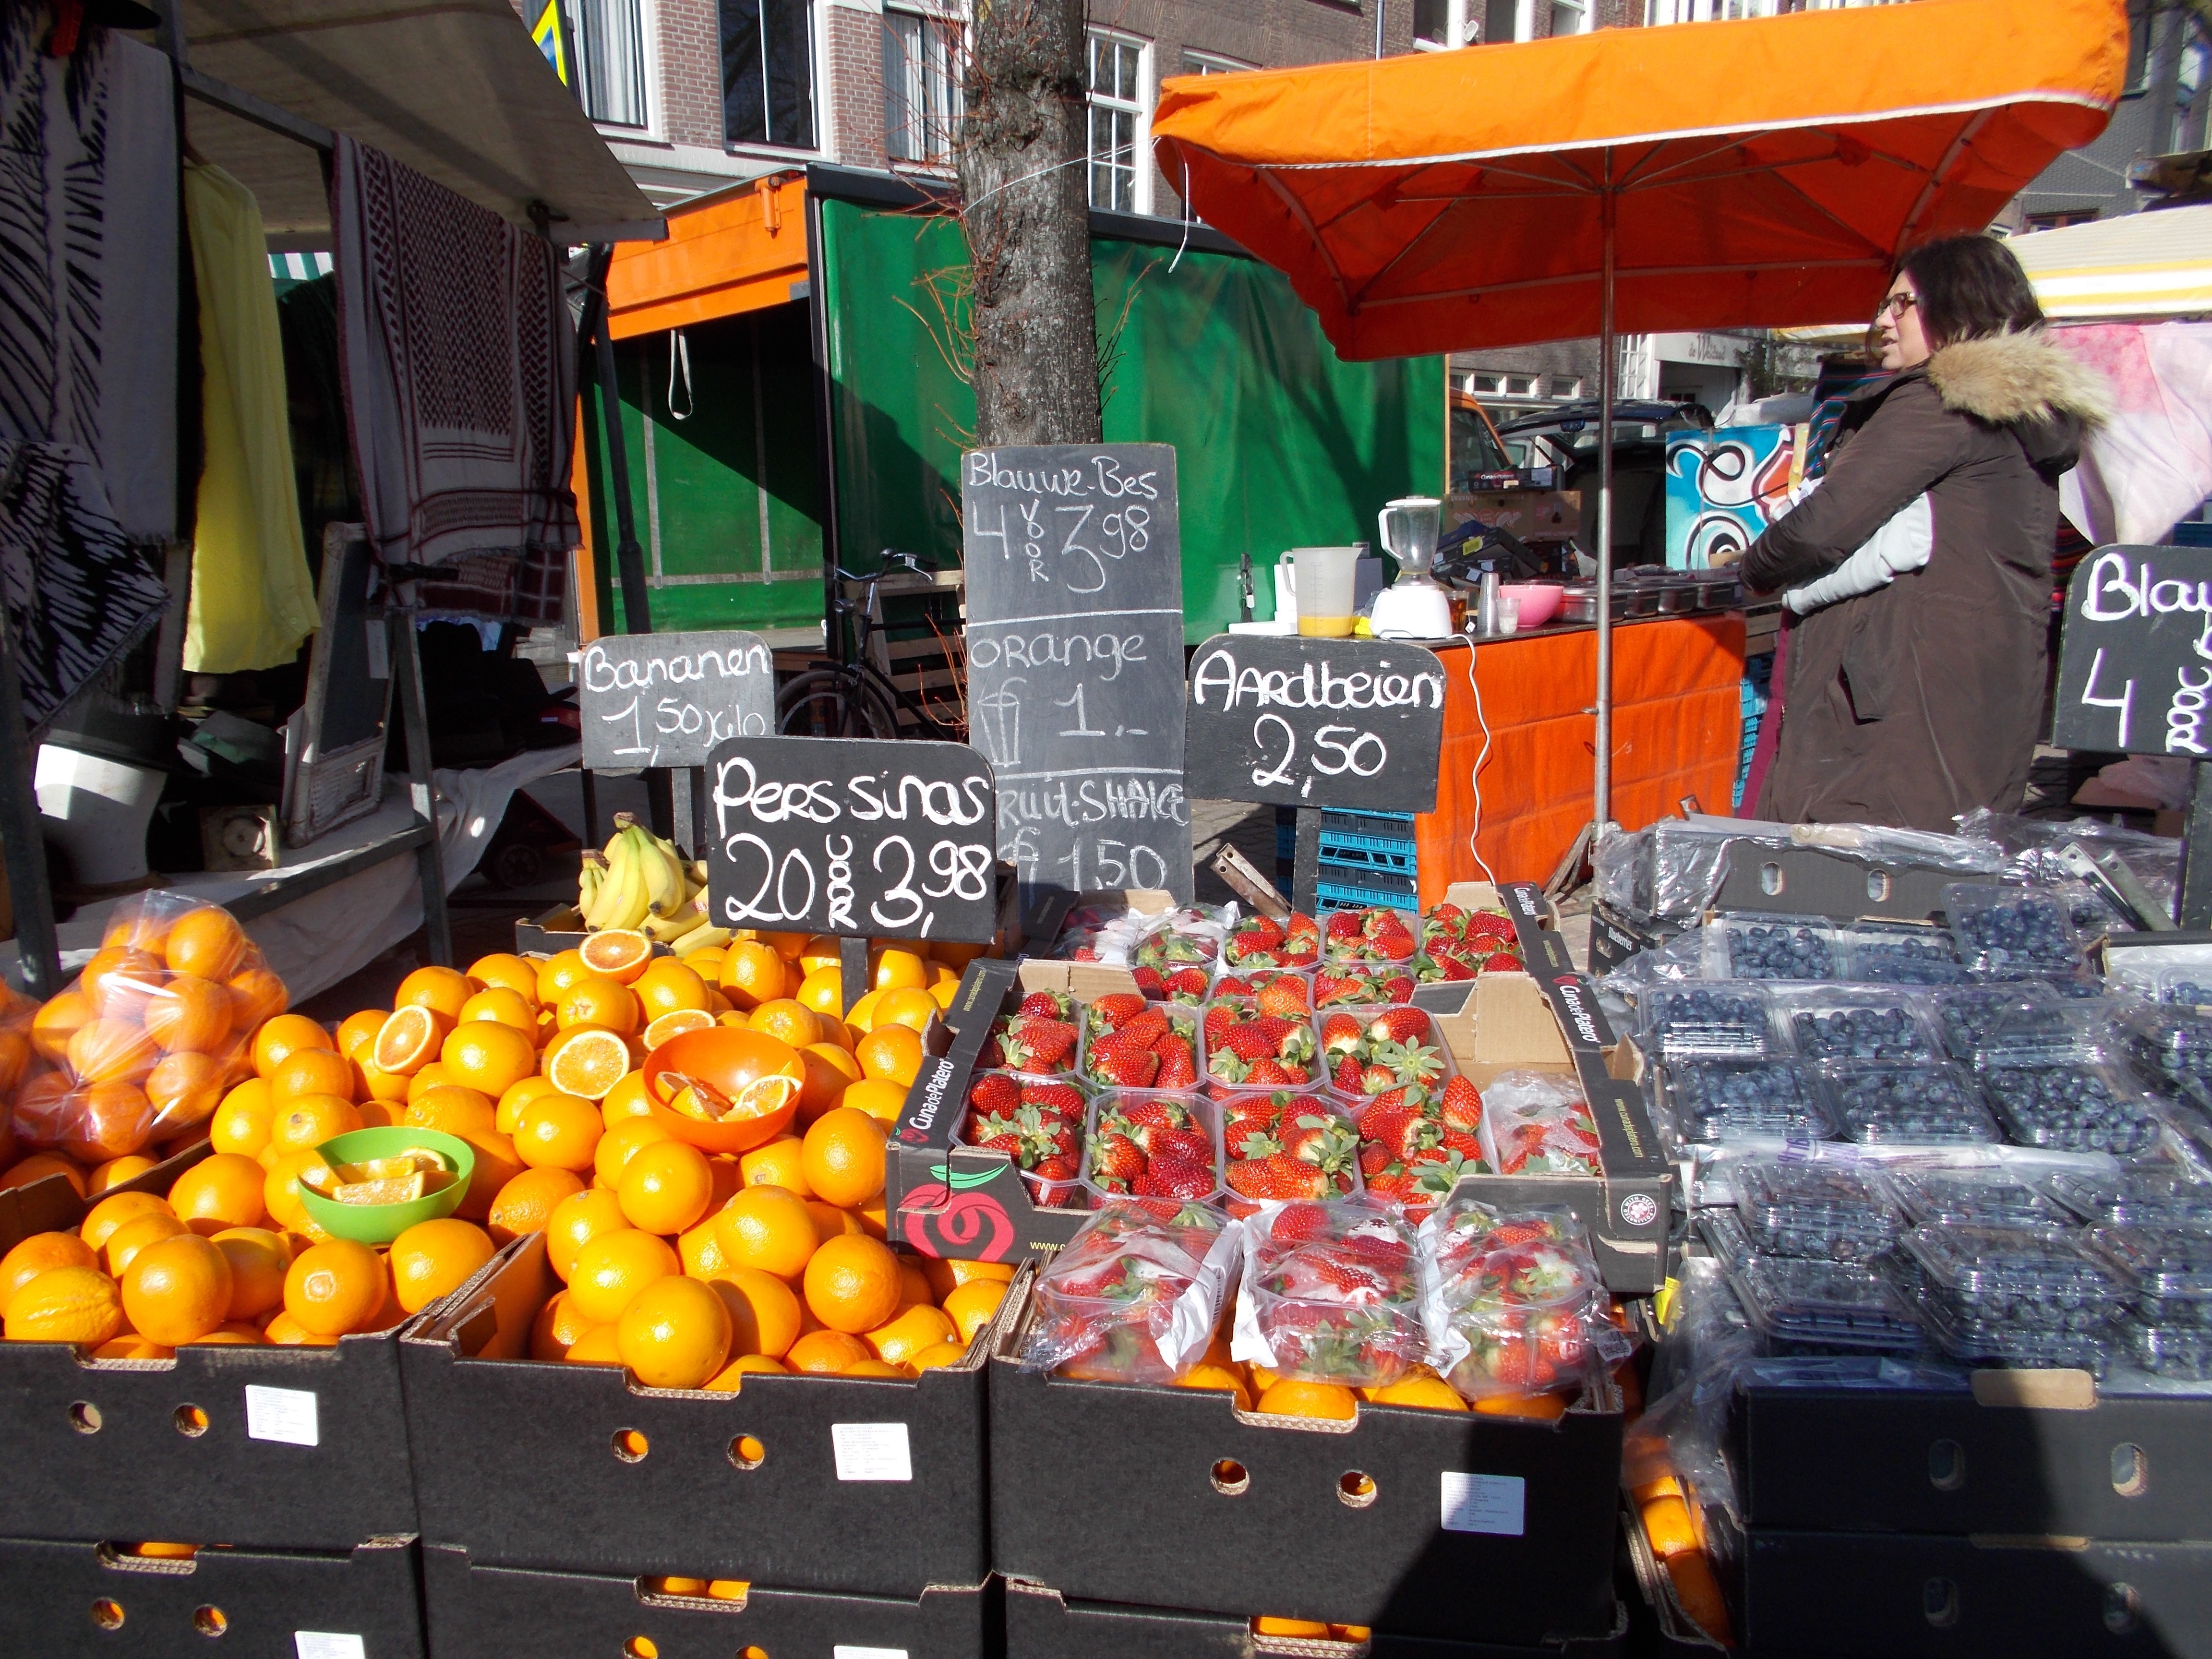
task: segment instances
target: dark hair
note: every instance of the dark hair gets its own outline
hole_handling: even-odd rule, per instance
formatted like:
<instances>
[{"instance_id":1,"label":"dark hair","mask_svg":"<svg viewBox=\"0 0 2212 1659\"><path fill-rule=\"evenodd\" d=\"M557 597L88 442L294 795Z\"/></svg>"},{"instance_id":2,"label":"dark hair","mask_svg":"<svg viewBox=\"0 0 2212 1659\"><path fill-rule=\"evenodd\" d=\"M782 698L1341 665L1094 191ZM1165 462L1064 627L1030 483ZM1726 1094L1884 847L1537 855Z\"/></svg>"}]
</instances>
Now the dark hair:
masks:
<instances>
[{"instance_id":1,"label":"dark hair","mask_svg":"<svg viewBox=\"0 0 2212 1659\"><path fill-rule=\"evenodd\" d=\"M2042 324L2045 319L2031 283L2014 255L2001 241L1984 234L1971 234L1930 241L1903 255L1897 270L1910 277L1917 292L1923 329L1932 349L1960 341L2025 331Z\"/></svg>"}]
</instances>

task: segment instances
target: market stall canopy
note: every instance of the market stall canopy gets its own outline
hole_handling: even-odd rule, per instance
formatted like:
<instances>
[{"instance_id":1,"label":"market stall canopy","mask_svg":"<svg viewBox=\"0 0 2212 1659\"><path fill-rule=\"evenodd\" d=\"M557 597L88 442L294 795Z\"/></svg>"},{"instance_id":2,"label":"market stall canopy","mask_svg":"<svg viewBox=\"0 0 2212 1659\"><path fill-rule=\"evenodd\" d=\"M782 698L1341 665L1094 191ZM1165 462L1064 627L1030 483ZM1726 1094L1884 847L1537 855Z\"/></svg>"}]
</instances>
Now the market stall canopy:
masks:
<instances>
[{"instance_id":1,"label":"market stall canopy","mask_svg":"<svg viewBox=\"0 0 2212 1659\"><path fill-rule=\"evenodd\" d=\"M658 234L659 216L532 41L526 26L506 0L181 0L189 66L296 117L350 135L517 224L528 224L533 201L551 210L553 235L574 242ZM296 140L188 98L187 131L194 148L253 190L271 238L301 246L329 234L329 210L319 155Z\"/></svg>"},{"instance_id":2,"label":"market stall canopy","mask_svg":"<svg viewBox=\"0 0 2212 1659\"><path fill-rule=\"evenodd\" d=\"M2128 319L2212 314L2212 204L2148 211L2016 237L2008 242L2033 284L2045 313L2057 319Z\"/></svg>"},{"instance_id":3,"label":"market stall canopy","mask_svg":"<svg viewBox=\"0 0 2212 1659\"><path fill-rule=\"evenodd\" d=\"M688 203L669 214L665 241L623 243L615 252L607 283L612 336L621 339L740 314L804 297L808 279L805 176L787 174L759 179Z\"/></svg>"},{"instance_id":4,"label":"market stall canopy","mask_svg":"<svg viewBox=\"0 0 2212 1659\"><path fill-rule=\"evenodd\" d=\"M1161 167L1200 217L1288 274L1345 358L1363 359L1588 336L1599 331L1603 242L1611 220L1618 235L1618 329L1623 333L1812 323L1871 314L1898 252L1926 239L1981 228L2054 156L2100 134L2124 88L2127 35L2124 0L1922 0L1917 4L1808 12L1764 20L1638 28L1328 66L1169 80L1152 126Z\"/></svg>"}]
</instances>

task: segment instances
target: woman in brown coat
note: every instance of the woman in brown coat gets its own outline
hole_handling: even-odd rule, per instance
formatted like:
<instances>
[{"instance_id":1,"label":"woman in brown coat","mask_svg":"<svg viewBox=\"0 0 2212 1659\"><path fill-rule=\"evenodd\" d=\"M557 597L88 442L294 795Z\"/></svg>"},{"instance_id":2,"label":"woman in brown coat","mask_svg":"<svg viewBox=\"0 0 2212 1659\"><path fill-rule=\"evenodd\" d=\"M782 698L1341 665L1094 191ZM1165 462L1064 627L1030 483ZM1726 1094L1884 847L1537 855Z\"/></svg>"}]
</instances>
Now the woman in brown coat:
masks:
<instances>
[{"instance_id":1,"label":"woman in brown coat","mask_svg":"<svg viewBox=\"0 0 2212 1659\"><path fill-rule=\"evenodd\" d=\"M1852 395L1818 490L1765 531L1744 555L1743 576L1754 592L1796 588L1832 571L1925 492L1934 526L1925 563L1802 617L1790 640L1781 740L1754 810L1758 817L1790 822L1863 822L1951 832L1954 816L1983 806L2007 813L2020 808L2043 718L2058 477L2074 465L2085 427L2103 416L2103 381L2049 342L2030 283L2002 242L1978 235L1930 243L1905 256L1877 318L1876 340L1887 379Z\"/></svg>"}]
</instances>

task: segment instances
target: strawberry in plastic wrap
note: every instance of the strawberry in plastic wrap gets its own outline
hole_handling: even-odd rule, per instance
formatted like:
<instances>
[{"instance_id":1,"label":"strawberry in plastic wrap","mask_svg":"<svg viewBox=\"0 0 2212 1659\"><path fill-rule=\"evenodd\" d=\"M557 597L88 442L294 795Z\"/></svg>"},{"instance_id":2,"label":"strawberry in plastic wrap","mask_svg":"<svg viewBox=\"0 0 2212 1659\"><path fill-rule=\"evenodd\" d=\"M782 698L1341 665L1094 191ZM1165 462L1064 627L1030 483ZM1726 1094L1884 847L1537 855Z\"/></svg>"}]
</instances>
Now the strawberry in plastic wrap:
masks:
<instances>
[{"instance_id":1,"label":"strawberry in plastic wrap","mask_svg":"<svg viewBox=\"0 0 2212 1659\"><path fill-rule=\"evenodd\" d=\"M1005 1152L1015 1161L1036 1204L1046 1208L1080 1206L1079 1161L1087 1100L1081 1089L1071 1082L1047 1081L1006 1072L982 1072L971 1083L961 1131L962 1143L977 1149Z\"/></svg>"},{"instance_id":2,"label":"strawberry in plastic wrap","mask_svg":"<svg viewBox=\"0 0 2212 1659\"><path fill-rule=\"evenodd\" d=\"M1607 1303L1599 1273L1578 1222L1565 1210L1504 1212L1468 1200L1453 1200L1424 1223L1420 1239L1431 1267L1431 1284L1423 1303L1432 1348L1449 1382L1468 1400L1577 1389L1586 1378L1626 1356L1629 1343L1607 1316Z\"/></svg>"},{"instance_id":3,"label":"strawberry in plastic wrap","mask_svg":"<svg viewBox=\"0 0 2212 1659\"><path fill-rule=\"evenodd\" d=\"M1428 1341L1421 1322L1417 1249L1413 1231L1388 1209L1357 1196L1330 1204L1297 1202L1265 1208L1246 1223L1245 1262L1231 1350L1233 1357L1290 1378L1357 1387L1385 1387L1425 1360Z\"/></svg>"},{"instance_id":4,"label":"strawberry in plastic wrap","mask_svg":"<svg viewBox=\"0 0 2212 1659\"><path fill-rule=\"evenodd\" d=\"M1172 1382L1203 1355L1212 1334L1240 1248L1242 1227L1200 1205L1158 1200L1108 1200L1039 1274L1022 1367L1095 1380Z\"/></svg>"},{"instance_id":5,"label":"strawberry in plastic wrap","mask_svg":"<svg viewBox=\"0 0 2212 1659\"><path fill-rule=\"evenodd\" d=\"M1214 1138L1206 1113L1212 1109L1199 1103L1157 1094L1131 1093L1101 1096L1085 1173L1095 1189L1104 1194L1200 1200L1211 1199L1218 1186Z\"/></svg>"},{"instance_id":6,"label":"strawberry in plastic wrap","mask_svg":"<svg viewBox=\"0 0 2212 1659\"><path fill-rule=\"evenodd\" d=\"M1533 1072L1514 1071L1499 1074L1483 1091L1482 1144L1486 1158L1498 1173L1504 1175L1602 1175L1596 1124L1578 1085L1567 1079Z\"/></svg>"},{"instance_id":7,"label":"strawberry in plastic wrap","mask_svg":"<svg viewBox=\"0 0 2212 1659\"><path fill-rule=\"evenodd\" d=\"M1224 1128L1225 1182L1238 1198L1229 1204L1231 1214L1248 1214L1263 1200L1328 1200L1350 1195L1356 1188L1358 1131L1348 1117L1316 1095L1273 1096L1280 1103L1265 1106L1271 1096L1244 1096L1236 1103L1233 1128Z\"/></svg>"}]
</instances>

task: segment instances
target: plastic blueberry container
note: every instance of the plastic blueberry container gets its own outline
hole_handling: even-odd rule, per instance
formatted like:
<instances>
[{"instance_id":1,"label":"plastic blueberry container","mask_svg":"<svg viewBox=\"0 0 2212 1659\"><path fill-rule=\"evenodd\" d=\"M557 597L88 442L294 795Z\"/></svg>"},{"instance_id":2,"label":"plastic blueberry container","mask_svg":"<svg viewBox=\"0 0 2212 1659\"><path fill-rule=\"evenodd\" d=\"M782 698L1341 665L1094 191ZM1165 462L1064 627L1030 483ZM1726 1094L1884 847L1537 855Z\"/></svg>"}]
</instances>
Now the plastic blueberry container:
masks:
<instances>
[{"instance_id":1,"label":"plastic blueberry container","mask_svg":"<svg viewBox=\"0 0 2212 1659\"><path fill-rule=\"evenodd\" d=\"M2101 1225L2182 1226L2212 1229L2212 1182L2199 1181L2180 1166L2134 1168L2104 1173L2057 1171L2043 1178L2042 1190L2086 1222Z\"/></svg>"},{"instance_id":2,"label":"plastic blueberry container","mask_svg":"<svg viewBox=\"0 0 2212 1659\"><path fill-rule=\"evenodd\" d=\"M1808 987L1778 989L1772 997L1778 1026L1787 1032L1798 1056L1810 1062L1897 1061L1927 1063L1942 1053L1936 1029L1927 1017L1925 996L1908 989Z\"/></svg>"},{"instance_id":3,"label":"plastic blueberry container","mask_svg":"<svg viewBox=\"0 0 2212 1659\"><path fill-rule=\"evenodd\" d=\"M1917 1312L1883 1274L1869 1267L1844 1262L1753 1256L1732 1273L1732 1285L1748 1319L1777 1353L1840 1350L1905 1352L1919 1349L1925 1340Z\"/></svg>"},{"instance_id":4,"label":"plastic blueberry container","mask_svg":"<svg viewBox=\"0 0 2212 1659\"><path fill-rule=\"evenodd\" d=\"M1695 1225L1711 1255L1732 1274L1750 1261L1759 1258L1752 1239L1743 1225L1740 1212L1731 1206L1706 1208L1696 1212Z\"/></svg>"},{"instance_id":5,"label":"plastic blueberry container","mask_svg":"<svg viewBox=\"0 0 2212 1659\"><path fill-rule=\"evenodd\" d=\"M2057 895L2045 890L1993 884L1955 883L1943 888L1943 905L1963 962L1981 972L2071 969L2081 960L2082 945L2064 904Z\"/></svg>"},{"instance_id":6,"label":"plastic blueberry container","mask_svg":"<svg viewBox=\"0 0 2212 1659\"><path fill-rule=\"evenodd\" d=\"M2198 1009L2212 1015L2212 965L2198 967L2171 966L2158 969L2153 979L2154 1000L2162 1005Z\"/></svg>"},{"instance_id":7,"label":"plastic blueberry container","mask_svg":"<svg viewBox=\"0 0 2212 1659\"><path fill-rule=\"evenodd\" d=\"M2116 1067L2095 1060L2063 1060L2043 1065L1984 1066L1979 1077L1984 1097L2015 1142L2050 1150L2107 1153L2124 1158L2141 1154L2157 1146L2163 1127L2142 1094Z\"/></svg>"},{"instance_id":8,"label":"plastic blueberry container","mask_svg":"<svg viewBox=\"0 0 2212 1659\"><path fill-rule=\"evenodd\" d=\"M1931 1060L1919 1062L1850 1062L1822 1066L1840 1138L1857 1144L1887 1146L1997 1145L2004 1137L1984 1107L1980 1091L1964 1066Z\"/></svg>"},{"instance_id":9,"label":"plastic blueberry container","mask_svg":"<svg viewBox=\"0 0 2212 1659\"><path fill-rule=\"evenodd\" d=\"M1923 1304L1939 1307L1949 1325L1964 1336L1977 1337L1987 1330L2103 1334L2119 1305L2126 1289L2118 1272L2087 1248L2086 1238L2069 1229L1923 1225L1906 1232L1900 1247L1921 1271Z\"/></svg>"},{"instance_id":10,"label":"plastic blueberry container","mask_svg":"<svg viewBox=\"0 0 2212 1659\"><path fill-rule=\"evenodd\" d=\"M2212 1231L2187 1228L2115 1226L2092 1229L2088 1237L2093 1248L2117 1270L2129 1287L2136 1315L2148 1324L2212 1329Z\"/></svg>"},{"instance_id":11,"label":"plastic blueberry container","mask_svg":"<svg viewBox=\"0 0 2212 1659\"><path fill-rule=\"evenodd\" d=\"M1734 1059L1686 1056L1665 1062L1659 1069L1663 1095L1680 1137L1687 1142L1711 1143L1760 1136L1828 1139L1836 1131L1826 1086L1814 1069L1789 1057Z\"/></svg>"},{"instance_id":12,"label":"plastic blueberry container","mask_svg":"<svg viewBox=\"0 0 2212 1659\"><path fill-rule=\"evenodd\" d=\"M1993 1164L1982 1167L1909 1167L1889 1171L1889 1183L1910 1220L1917 1225L1975 1225L2014 1227L2065 1226L2074 1218L2045 1194L2010 1171Z\"/></svg>"},{"instance_id":13,"label":"plastic blueberry container","mask_svg":"<svg viewBox=\"0 0 2212 1659\"><path fill-rule=\"evenodd\" d=\"M1217 1202L1223 1193L1223 1152L1220 1109L1216 1103L1191 1091L1108 1090L1093 1097L1087 1112L1079 1178L1085 1195L1076 1207L1096 1208L1104 1200L1149 1194L1108 1190L1094 1176L1091 1159L1098 1140L1100 1121L1109 1114L1152 1102L1168 1103L1188 1111L1195 1126L1206 1134L1212 1146L1212 1189L1203 1198L1189 1198L1194 1202Z\"/></svg>"},{"instance_id":14,"label":"plastic blueberry container","mask_svg":"<svg viewBox=\"0 0 2212 1659\"><path fill-rule=\"evenodd\" d=\"M1836 1164L1787 1163L1747 1159L1735 1173L1737 1206L1746 1230L1757 1249L1766 1255L1856 1263L1867 1262L1890 1248L1905 1231L1904 1220L1878 1174Z\"/></svg>"},{"instance_id":15,"label":"plastic blueberry container","mask_svg":"<svg viewBox=\"0 0 2212 1659\"><path fill-rule=\"evenodd\" d=\"M1638 1001L1644 1030L1656 1051L1663 1057L1696 1056L1747 1058L1790 1053L1788 1044L1778 1040L1771 1016L1770 994L1765 986L1741 981L1722 981L1660 985L1644 990Z\"/></svg>"},{"instance_id":16,"label":"plastic blueberry container","mask_svg":"<svg viewBox=\"0 0 2212 1659\"><path fill-rule=\"evenodd\" d=\"M2118 1059L2116 1017L2122 1010L2110 999L2066 1001L2054 996L2048 1001L2024 1001L1998 1012L1972 1060L1977 1068L2072 1060L2109 1061Z\"/></svg>"},{"instance_id":17,"label":"plastic blueberry container","mask_svg":"<svg viewBox=\"0 0 2212 1659\"><path fill-rule=\"evenodd\" d=\"M2171 1380L2197 1382L2212 1381L2212 1329L2197 1328L2153 1327L2131 1320L2122 1322L2128 1358L2138 1369Z\"/></svg>"},{"instance_id":18,"label":"plastic blueberry container","mask_svg":"<svg viewBox=\"0 0 2212 1659\"><path fill-rule=\"evenodd\" d=\"M1930 1000L1931 1013L1948 1053L1954 1059L1971 1065L2000 1025L2022 1010L2056 1011L2060 1001L2046 984L2034 980L1942 989L1934 993Z\"/></svg>"},{"instance_id":19,"label":"plastic blueberry container","mask_svg":"<svg viewBox=\"0 0 2212 1659\"><path fill-rule=\"evenodd\" d=\"M2101 1378L2112 1364L2119 1333L2117 1326L2108 1323L2081 1330L2018 1327L2003 1322L1960 1317L1955 1306L1925 1292L1918 1305L1923 1325L1942 1348L1954 1359L1967 1363L1993 1363L2014 1368L2081 1370ZM1919 1279L1925 1291L1925 1275Z\"/></svg>"},{"instance_id":20,"label":"plastic blueberry container","mask_svg":"<svg viewBox=\"0 0 2212 1659\"><path fill-rule=\"evenodd\" d=\"M2148 1076L2178 1079L2182 1078L2212 1079L2212 1014L2194 1004L2161 1003L2132 1008L2120 1014L2114 1023L2118 1041L2133 1062Z\"/></svg>"},{"instance_id":21,"label":"plastic blueberry container","mask_svg":"<svg viewBox=\"0 0 2212 1659\"><path fill-rule=\"evenodd\" d=\"M1949 931L1932 925L1863 923L1838 930L1837 942L1842 956L1843 977L1848 981L1897 983L1954 984L1960 982L1966 975Z\"/></svg>"},{"instance_id":22,"label":"plastic blueberry container","mask_svg":"<svg viewBox=\"0 0 2212 1659\"><path fill-rule=\"evenodd\" d=\"M1798 917L1728 915L1718 917L1711 926L1708 944L1717 948L1718 971L1728 978L1774 981L1831 981L1841 976L1843 957L1835 929L1826 923Z\"/></svg>"}]
</instances>

